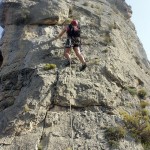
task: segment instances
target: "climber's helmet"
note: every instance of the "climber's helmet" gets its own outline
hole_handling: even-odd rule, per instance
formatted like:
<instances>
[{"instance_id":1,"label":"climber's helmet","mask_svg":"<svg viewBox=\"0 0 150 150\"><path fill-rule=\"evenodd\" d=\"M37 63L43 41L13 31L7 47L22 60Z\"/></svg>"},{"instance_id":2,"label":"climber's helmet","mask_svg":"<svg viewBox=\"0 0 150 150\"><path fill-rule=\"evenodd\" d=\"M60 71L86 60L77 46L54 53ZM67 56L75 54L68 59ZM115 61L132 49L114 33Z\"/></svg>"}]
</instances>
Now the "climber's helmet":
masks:
<instances>
[{"instance_id":1,"label":"climber's helmet","mask_svg":"<svg viewBox=\"0 0 150 150\"><path fill-rule=\"evenodd\" d=\"M71 23L71 25L76 26L78 26L78 21L76 20L72 20Z\"/></svg>"}]
</instances>

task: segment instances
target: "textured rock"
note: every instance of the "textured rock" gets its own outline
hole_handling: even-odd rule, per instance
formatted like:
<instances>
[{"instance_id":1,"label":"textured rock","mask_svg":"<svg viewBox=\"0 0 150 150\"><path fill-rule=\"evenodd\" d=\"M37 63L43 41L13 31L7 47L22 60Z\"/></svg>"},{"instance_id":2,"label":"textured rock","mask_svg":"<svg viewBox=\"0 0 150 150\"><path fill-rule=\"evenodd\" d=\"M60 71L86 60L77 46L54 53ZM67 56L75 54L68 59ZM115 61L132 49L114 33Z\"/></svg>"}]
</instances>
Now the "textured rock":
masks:
<instances>
[{"instance_id":1,"label":"textured rock","mask_svg":"<svg viewBox=\"0 0 150 150\"><path fill-rule=\"evenodd\" d=\"M134 111L139 107L140 99L137 95L132 96L128 90L128 87L132 87L138 90L144 88L147 92L145 100L149 101L150 95L150 65L142 45L139 40L136 33L135 27L129 19L132 13L131 8L126 4L124 0L99 0L79 1L61 0L57 1L53 0L5 0L0 6L0 24L4 29L4 33L1 40L0 49L3 56L3 60L0 72L0 147L7 150L18 149L30 149L35 150L39 149L50 150L64 149L87 150L105 150L110 149L108 142L105 137L105 130L110 127L124 124L120 115L120 110L125 110L130 113ZM53 41L52 39L60 32L69 16L73 16L80 21L82 32L82 47L88 66L84 72L79 71L80 64L72 51L72 59L74 63L68 68L64 68L64 57L63 59L65 36L61 40ZM118 149L123 150L143 150L141 144L137 144L129 135L120 141ZM46 71L43 68L46 63L56 64L57 68Z\"/></svg>"}]
</instances>

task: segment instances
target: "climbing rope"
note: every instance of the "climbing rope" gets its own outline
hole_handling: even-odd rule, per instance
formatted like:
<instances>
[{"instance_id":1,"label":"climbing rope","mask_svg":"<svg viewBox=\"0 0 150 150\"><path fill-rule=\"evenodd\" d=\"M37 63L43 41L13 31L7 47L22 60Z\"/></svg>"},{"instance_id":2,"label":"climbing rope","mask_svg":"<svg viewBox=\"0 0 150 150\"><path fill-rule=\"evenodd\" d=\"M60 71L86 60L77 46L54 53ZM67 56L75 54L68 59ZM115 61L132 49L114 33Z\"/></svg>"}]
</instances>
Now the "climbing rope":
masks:
<instances>
[{"instance_id":1,"label":"climbing rope","mask_svg":"<svg viewBox=\"0 0 150 150\"><path fill-rule=\"evenodd\" d=\"M73 126L73 119L72 112L71 99L71 91L70 93L70 97L69 101L70 105L70 119L71 133L71 140L72 146L72 150L74 150L74 142L73 135L74 137ZM70 66L69 70L70 68L69 79L69 88L71 88L71 77L72 79L71 72L71 55L70 58Z\"/></svg>"}]
</instances>

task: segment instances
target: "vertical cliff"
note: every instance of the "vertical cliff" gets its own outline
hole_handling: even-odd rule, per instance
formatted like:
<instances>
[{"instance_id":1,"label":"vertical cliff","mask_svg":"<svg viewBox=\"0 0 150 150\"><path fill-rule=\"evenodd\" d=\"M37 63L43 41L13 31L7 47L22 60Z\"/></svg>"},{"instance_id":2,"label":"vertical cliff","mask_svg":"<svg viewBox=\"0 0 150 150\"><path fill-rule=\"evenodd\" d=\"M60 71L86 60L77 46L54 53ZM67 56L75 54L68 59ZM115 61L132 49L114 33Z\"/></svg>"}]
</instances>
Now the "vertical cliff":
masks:
<instances>
[{"instance_id":1,"label":"vertical cliff","mask_svg":"<svg viewBox=\"0 0 150 150\"><path fill-rule=\"evenodd\" d=\"M105 150L109 149L132 150L143 150L144 144L146 145L149 141L144 139L150 136L149 122L150 84L150 65L142 45L138 37L134 26L130 19L132 12L131 8L126 4L124 0L91 0L87 1L71 0L3 0L0 5L0 24L4 29L4 33L1 40L0 49L4 58L0 69L0 149L11 150L27 149L28 150L69 150L73 149L78 150ZM53 40L67 23L70 18L78 19L81 25L82 34L81 36L83 53L86 59L88 67L82 72L79 71L80 63L71 51L73 64L69 67L64 66L65 60L63 56L65 38L54 41ZM143 111L142 116L147 119L143 120L143 124L139 123L139 118L137 118L137 124L136 129L132 127L132 121L127 120L133 114L139 112L138 116L140 117ZM47 63L56 65L56 68L49 70L43 69ZM119 136L114 134L110 129L120 133ZM132 128L142 132L131 132ZM137 137L141 140L137 142Z\"/></svg>"}]
</instances>

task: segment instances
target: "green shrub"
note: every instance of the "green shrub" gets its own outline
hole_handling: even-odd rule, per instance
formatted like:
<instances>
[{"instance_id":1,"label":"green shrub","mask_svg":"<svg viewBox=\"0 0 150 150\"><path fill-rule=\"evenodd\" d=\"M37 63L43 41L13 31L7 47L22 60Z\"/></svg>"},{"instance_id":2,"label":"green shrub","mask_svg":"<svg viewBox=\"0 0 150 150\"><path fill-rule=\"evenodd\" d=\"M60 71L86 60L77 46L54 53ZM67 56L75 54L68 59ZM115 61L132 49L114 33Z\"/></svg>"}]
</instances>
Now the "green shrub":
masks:
<instances>
[{"instance_id":1,"label":"green shrub","mask_svg":"<svg viewBox=\"0 0 150 150\"><path fill-rule=\"evenodd\" d=\"M42 150L42 146L39 142L38 149L38 150Z\"/></svg>"},{"instance_id":2,"label":"green shrub","mask_svg":"<svg viewBox=\"0 0 150 150\"><path fill-rule=\"evenodd\" d=\"M141 133L141 142L144 144L142 145L146 145L145 146L150 148L150 124L146 126Z\"/></svg>"},{"instance_id":3,"label":"green shrub","mask_svg":"<svg viewBox=\"0 0 150 150\"><path fill-rule=\"evenodd\" d=\"M109 144L111 148L117 149L119 146L119 142L114 140L109 140Z\"/></svg>"},{"instance_id":4,"label":"green shrub","mask_svg":"<svg viewBox=\"0 0 150 150\"><path fill-rule=\"evenodd\" d=\"M106 137L110 139L110 140L114 140L117 141L125 137L126 133L125 129L123 127L119 126L117 127L111 127L106 130Z\"/></svg>"},{"instance_id":5,"label":"green shrub","mask_svg":"<svg viewBox=\"0 0 150 150\"><path fill-rule=\"evenodd\" d=\"M144 149L145 150L150 150L150 144L149 143L146 143L142 144L142 145Z\"/></svg>"},{"instance_id":6,"label":"green shrub","mask_svg":"<svg viewBox=\"0 0 150 150\"><path fill-rule=\"evenodd\" d=\"M142 89L138 91L138 94L139 98L143 98L141 99L145 98L146 94L147 96L147 92L143 89Z\"/></svg>"},{"instance_id":7,"label":"green shrub","mask_svg":"<svg viewBox=\"0 0 150 150\"><path fill-rule=\"evenodd\" d=\"M142 109L132 114L131 115L126 112L122 113L122 114L126 128L128 129L131 134L131 135L137 142L141 142L145 150L147 150L146 147L148 147L149 149L150 145L150 117L149 113L146 109Z\"/></svg>"},{"instance_id":8,"label":"green shrub","mask_svg":"<svg viewBox=\"0 0 150 150\"><path fill-rule=\"evenodd\" d=\"M135 87L128 87L126 88L128 91L132 96L137 95L137 91Z\"/></svg>"},{"instance_id":9,"label":"green shrub","mask_svg":"<svg viewBox=\"0 0 150 150\"><path fill-rule=\"evenodd\" d=\"M44 66L44 70L51 70L56 68L56 65L54 64L47 64Z\"/></svg>"},{"instance_id":10,"label":"green shrub","mask_svg":"<svg viewBox=\"0 0 150 150\"><path fill-rule=\"evenodd\" d=\"M115 127L112 127L108 128L105 132L105 136L108 141L108 142L111 147L113 147L117 148L119 145L119 140L125 137L126 135L126 131L123 127L119 126Z\"/></svg>"},{"instance_id":11,"label":"green shrub","mask_svg":"<svg viewBox=\"0 0 150 150\"><path fill-rule=\"evenodd\" d=\"M144 109L141 110L141 115L144 116L148 116L149 114L148 110Z\"/></svg>"},{"instance_id":12,"label":"green shrub","mask_svg":"<svg viewBox=\"0 0 150 150\"><path fill-rule=\"evenodd\" d=\"M150 103L146 101L141 101L140 104L141 108L145 108L145 107L150 105Z\"/></svg>"}]
</instances>

